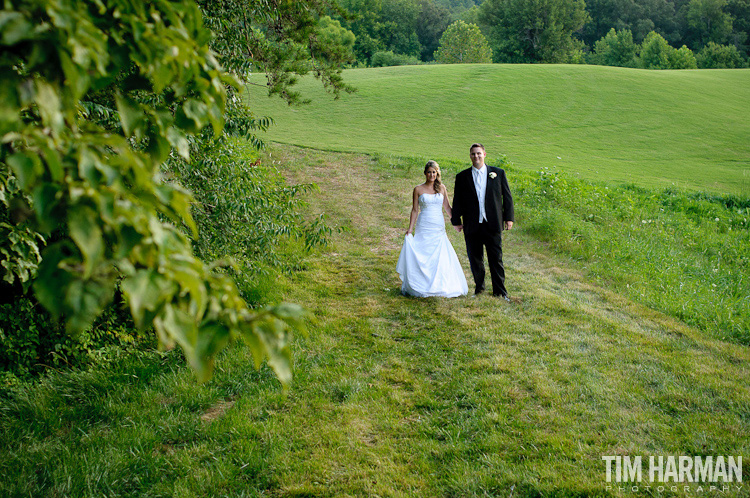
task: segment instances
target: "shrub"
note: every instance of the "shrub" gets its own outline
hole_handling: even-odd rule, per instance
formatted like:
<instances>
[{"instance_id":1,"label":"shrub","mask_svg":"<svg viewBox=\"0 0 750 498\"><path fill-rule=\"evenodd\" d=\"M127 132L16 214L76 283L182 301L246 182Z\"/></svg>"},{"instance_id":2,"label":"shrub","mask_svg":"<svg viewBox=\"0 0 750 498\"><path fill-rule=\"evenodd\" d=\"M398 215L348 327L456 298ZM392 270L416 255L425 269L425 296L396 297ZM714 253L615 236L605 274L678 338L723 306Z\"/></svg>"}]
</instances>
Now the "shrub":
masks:
<instances>
[{"instance_id":1,"label":"shrub","mask_svg":"<svg viewBox=\"0 0 750 498\"><path fill-rule=\"evenodd\" d=\"M436 62L444 64L455 63L492 63L492 51L489 44L477 25L472 24L468 24L463 21L459 20L450 25L445 31L441 37L438 49L435 53L435 58Z\"/></svg>"},{"instance_id":2,"label":"shrub","mask_svg":"<svg viewBox=\"0 0 750 498\"><path fill-rule=\"evenodd\" d=\"M730 68L743 68L747 66L746 62L735 46L731 45L720 45L710 41L705 47L699 51L696 57L698 67L703 69Z\"/></svg>"},{"instance_id":3,"label":"shrub","mask_svg":"<svg viewBox=\"0 0 750 498\"><path fill-rule=\"evenodd\" d=\"M152 331L143 331L136 328L121 300L106 309L91 328L73 335L66 332L64 322L55 319L41 306L32 299L23 297L15 299L13 303L0 304L0 370L6 383L14 377L24 378L40 373L47 367L82 367L106 354L106 347L128 348L132 346L140 348L156 348L156 338Z\"/></svg>"},{"instance_id":4,"label":"shrub","mask_svg":"<svg viewBox=\"0 0 750 498\"><path fill-rule=\"evenodd\" d=\"M683 45L680 49L676 49L668 44L668 42L657 32L651 31L641 45L640 56L640 66L646 69L697 69L697 64L696 59L693 53L687 46Z\"/></svg>"},{"instance_id":5,"label":"shrub","mask_svg":"<svg viewBox=\"0 0 750 498\"><path fill-rule=\"evenodd\" d=\"M372 67L400 66L403 65L417 65L421 63L417 57L401 54L397 54L391 51L379 51L372 55L371 64Z\"/></svg>"},{"instance_id":6,"label":"shrub","mask_svg":"<svg viewBox=\"0 0 750 498\"><path fill-rule=\"evenodd\" d=\"M670 51L668 57L671 69L697 69L697 65L696 58L691 50L687 46L683 45L680 49Z\"/></svg>"},{"instance_id":7,"label":"shrub","mask_svg":"<svg viewBox=\"0 0 750 498\"><path fill-rule=\"evenodd\" d=\"M644 40L641 46L640 57L640 66L646 69L671 69L669 54L674 50L662 36L653 30L647 36Z\"/></svg>"},{"instance_id":8,"label":"shrub","mask_svg":"<svg viewBox=\"0 0 750 498\"><path fill-rule=\"evenodd\" d=\"M637 54L637 45L633 40L633 36L631 30L622 30L618 32L613 27L604 37L595 43L594 51L594 55L590 57L591 63L610 66L631 67L635 67L637 63L636 52Z\"/></svg>"},{"instance_id":9,"label":"shrub","mask_svg":"<svg viewBox=\"0 0 750 498\"><path fill-rule=\"evenodd\" d=\"M298 266L305 251L326 243L331 229L324 224L322 218L306 219L302 217L303 205L299 194L315 187L309 184L289 185L276 167L260 161L260 153L245 140L225 138L198 151L191 163L175 158L169 162L169 172L193 192L197 202L193 208L201 236L195 243L196 253L205 261L230 260L234 263L227 270L234 278L245 299L253 305L266 304L269 296L261 296L254 290L272 273L291 272ZM295 253L286 249L296 244L303 248Z\"/></svg>"}]
</instances>

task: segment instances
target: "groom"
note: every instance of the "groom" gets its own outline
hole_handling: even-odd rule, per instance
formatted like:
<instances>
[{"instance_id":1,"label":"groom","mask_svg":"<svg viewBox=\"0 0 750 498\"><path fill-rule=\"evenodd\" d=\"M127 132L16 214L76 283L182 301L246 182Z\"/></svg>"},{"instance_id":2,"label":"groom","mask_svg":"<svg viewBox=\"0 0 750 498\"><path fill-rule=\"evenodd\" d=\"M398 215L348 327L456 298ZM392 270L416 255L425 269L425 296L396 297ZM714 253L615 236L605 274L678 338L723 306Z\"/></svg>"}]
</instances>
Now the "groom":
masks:
<instances>
[{"instance_id":1,"label":"groom","mask_svg":"<svg viewBox=\"0 0 750 498\"><path fill-rule=\"evenodd\" d=\"M514 219L513 201L504 169L485 165L486 152L483 144L475 143L470 148L471 168L461 171L456 177L451 222L459 232L463 230L471 269L475 283L475 295L484 292L485 269L484 264L484 248L486 247L493 291L493 295L510 302L504 283L505 274L502 258L502 248L501 233L503 229L512 230Z\"/></svg>"}]
</instances>

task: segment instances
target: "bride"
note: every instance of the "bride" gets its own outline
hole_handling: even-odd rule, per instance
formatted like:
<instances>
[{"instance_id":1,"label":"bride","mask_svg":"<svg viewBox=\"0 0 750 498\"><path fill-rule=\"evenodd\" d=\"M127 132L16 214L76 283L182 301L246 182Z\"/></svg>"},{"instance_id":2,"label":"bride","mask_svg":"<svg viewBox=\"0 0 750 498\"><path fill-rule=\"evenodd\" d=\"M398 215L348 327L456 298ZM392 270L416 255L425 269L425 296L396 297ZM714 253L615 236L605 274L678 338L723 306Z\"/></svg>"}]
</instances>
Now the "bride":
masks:
<instances>
[{"instance_id":1,"label":"bride","mask_svg":"<svg viewBox=\"0 0 750 498\"><path fill-rule=\"evenodd\" d=\"M439 166L437 162L429 160L424 171L426 182L415 187L413 193L413 204L408 228L397 265L397 270L402 282L401 293L419 297L441 296L446 297L455 297L468 294L468 285L455 251L446 235L443 208L451 217L451 207L448 199L446 187L442 184Z\"/></svg>"}]
</instances>

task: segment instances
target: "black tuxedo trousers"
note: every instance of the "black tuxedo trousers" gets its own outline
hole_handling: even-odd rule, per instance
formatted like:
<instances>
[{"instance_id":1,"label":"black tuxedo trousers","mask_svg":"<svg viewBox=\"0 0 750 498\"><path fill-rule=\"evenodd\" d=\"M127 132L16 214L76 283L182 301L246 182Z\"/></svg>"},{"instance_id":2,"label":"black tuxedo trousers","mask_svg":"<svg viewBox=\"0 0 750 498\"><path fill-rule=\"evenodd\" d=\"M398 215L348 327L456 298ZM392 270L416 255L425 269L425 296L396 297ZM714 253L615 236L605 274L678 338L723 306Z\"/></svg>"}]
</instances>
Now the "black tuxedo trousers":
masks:
<instances>
[{"instance_id":1,"label":"black tuxedo trousers","mask_svg":"<svg viewBox=\"0 0 750 498\"><path fill-rule=\"evenodd\" d=\"M484 248L486 248L492 286L493 295L508 295L505 286L505 272L502 257L502 247L501 232L491 228L488 223L480 223L475 233L464 233L470 267L475 283L475 292L484 292L485 273L484 256Z\"/></svg>"}]
</instances>

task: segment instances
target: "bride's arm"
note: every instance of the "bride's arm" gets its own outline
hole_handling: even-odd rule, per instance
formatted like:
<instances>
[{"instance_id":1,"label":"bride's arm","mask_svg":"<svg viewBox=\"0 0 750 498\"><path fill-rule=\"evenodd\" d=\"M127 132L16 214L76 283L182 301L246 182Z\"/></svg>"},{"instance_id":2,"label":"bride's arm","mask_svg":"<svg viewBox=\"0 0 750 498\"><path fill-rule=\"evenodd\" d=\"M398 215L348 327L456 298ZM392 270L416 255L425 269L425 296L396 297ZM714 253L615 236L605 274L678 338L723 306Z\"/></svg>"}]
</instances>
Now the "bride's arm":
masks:
<instances>
[{"instance_id":1,"label":"bride's arm","mask_svg":"<svg viewBox=\"0 0 750 498\"><path fill-rule=\"evenodd\" d=\"M445 185L441 185L442 189L443 199L444 197L443 203L443 207L446 212L447 213L449 218L452 218L452 209L450 203L448 199L448 194L447 189Z\"/></svg>"},{"instance_id":2,"label":"bride's arm","mask_svg":"<svg viewBox=\"0 0 750 498\"><path fill-rule=\"evenodd\" d=\"M412 209L410 214L410 218L409 227L406 233L407 235L413 232L416 222L418 216L419 208L418 201L419 203L419 196L416 186L413 191L413 202Z\"/></svg>"}]
</instances>

